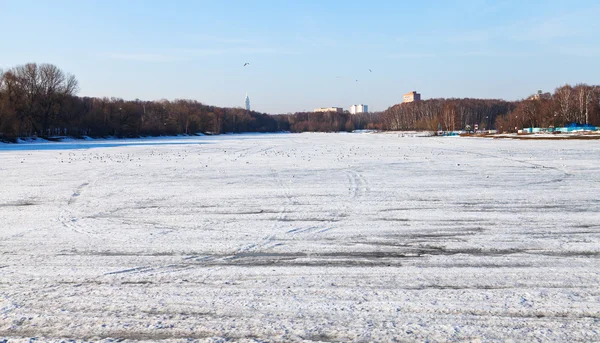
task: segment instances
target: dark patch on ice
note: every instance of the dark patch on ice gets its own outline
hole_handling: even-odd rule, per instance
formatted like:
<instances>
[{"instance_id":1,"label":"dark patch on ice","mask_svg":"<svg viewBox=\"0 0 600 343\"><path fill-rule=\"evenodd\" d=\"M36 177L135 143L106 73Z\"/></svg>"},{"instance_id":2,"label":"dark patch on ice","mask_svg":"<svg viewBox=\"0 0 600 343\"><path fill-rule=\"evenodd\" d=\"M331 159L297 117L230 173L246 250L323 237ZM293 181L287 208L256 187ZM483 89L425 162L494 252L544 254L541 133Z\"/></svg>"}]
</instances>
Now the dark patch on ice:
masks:
<instances>
[{"instance_id":1,"label":"dark patch on ice","mask_svg":"<svg viewBox=\"0 0 600 343\"><path fill-rule=\"evenodd\" d=\"M300 233L314 233L312 232L322 233L330 230L332 228L325 228L317 226L310 226L312 227L302 228L295 228L287 231L287 233L299 234Z\"/></svg>"},{"instance_id":2,"label":"dark patch on ice","mask_svg":"<svg viewBox=\"0 0 600 343\"><path fill-rule=\"evenodd\" d=\"M274 218L272 219L268 219L270 220L284 222L337 222L342 220L338 218Z\"/></svg>"},{"instance_id":3,"label":"dark patch on ice","mask_svg":"<svg viewBox=\"0 0 600 343\"><path fill-rule=\"evenodd\" d=\"M583 224L579 224L581 225L576 225L572 227L579 228L583 228L585 229L590 228L594 228L600 230L600 226L599 225ZM595 233L599 231L593 231L595 232L589 232L591 233Z\"/></svg>"},{"instance_id":4,"label":"dark patch on ice","mask_svg":"<svg viewBox=\"0 0 600 343\"><path fill-rule=\"evenodd\" d=\"M390 265L400 266L400 258L416 257L400 253L390 252L340 252L314 253L310 254L306 253L285 253L263 252L243 252L231 256L219 257L203 262L203 265L209 266L214 265L249 266L264 266L268 265L287 266L372 266L379 265L381 266Z\"/></svg>"},{"instance_id":5,"label":"dark patch on ice","mask_svg":"<svg viewBox=\"0 0 600 343\"><path fill-rule=\"evenodd\" d=\"M242 211L234 212L206 212L205 214L229 215L249 215L256 214L269 213L273 214L276 213L280 213L280 211L267 210L263 210L261 209L259 210Z\"/></svg>"},{"instance_id":6,"label":"dark patch on ice","mask_svg":"<svg viewBox=\"0 0 600 343\"><path fill-rule=\"evenodd\" d=\"M531 254L547 256L560 257L600 257L600 251L543 251L537 250L539 251L527 251L527 253Z\"/></svg>"},{"instance_id":7,"label":"dark patch on ice","mask_svg":"<svg viewBox=\"0 0 600 343\"><path fill-rule=\"evenodd\" d=\"M521 263L480 263L475 261L471 263L454 263L450 262L446 264L433 264L429 263L425 264L419 264L418 267L421 268L439 268L443 269L456 268L483 268L487 269L502 268L539 268L539 266L537 265Z\"/></svg>"},{"instance_id":8,"label":"dark patch on ice","mask_svg":"<svg viewBox=\"0 0 600 343\"><path fill-rule=\"evenodd\" d=\"M340 339L335 336L328 334L326 334L322 333L317 335L312 335L301 337L303 340L311 342L340 342Z\"/></svg>"},{"instance_id":9,"label":"dark patch on ice","mask_svg":"<svg viewBox=\"0 0 600 343\"><path fill-rule=\"evenodd\" d=\"M384 221L401 222L409 222L410 220L411 219L403 218L378 218L375 220L380 221Z\"/></svg>"},{"instance_id":10,"label":"dark patch on ice","mask_svg":"<svg viewBox=\"0 0 600 343\"><path fill-rule=\"evenodd\" d=\"M124 270L117 271L105 273L104 275L110 275L127 273L144 271L147 270L152 269L152 268L145 266L144 267L140 267L132 268Z\"/></svg>"},{"instance_id":11,"label":"dark patch on ice","mask_svg":"<svg viewBox=\"0 0 600 343\"><path fill-rule=\"evenodd\" d=\"M409 211L428 210L439 210L439 207L422 207L418 206L420 207L410 207L396 208L392 208L379 210L379 212L385 212L404 211Z\"/></svg>"},{"instance_id":12,"label":"dark patch on ice","mask_svg":"<svg viewBox=\"0 0 600 343\"><path fill-rule=\"evenodd\" d=\"M104 256L109 257L113 256L117 257L122 256L134 256L138 257L145 256L151 256L155 257L166 256L188 256L192 254L188 252L163 252L159 251L153 252L139 252L109 251L82 251L72 250L70 251L65 251L61 253L57 254L57 256L66 255L96 256ZM196 255L200 255L202 254L193 253ZM195 257L189 257L190 259Z\"/></svg>"},{"instance_id":13,"label":"dark patch on ice","mask_svg":"<svg viewBox=\"0 0 600 343\"><path fill-rule=\"evenodd\" d=\"M31 201L18 201L16 202L12 202L0 204L0 207L13 207L30 206L35 205L37 204Z\"/></svg>"},{"instance_id":14,"label":"dark patch on ice","mask_svg":"<svg viewBox=\"0 0 600 343\"><path fill-rule=\"evenodd\" d=\"M174 312L166 310L161 310L154 308L153 308L149 310L142 310L139 312L154 315L175 315L185 317L198 317L213 316L217 317L218 316L215 312L205 311L200 311L178 312Z\"/></svg>"}]
</instances>

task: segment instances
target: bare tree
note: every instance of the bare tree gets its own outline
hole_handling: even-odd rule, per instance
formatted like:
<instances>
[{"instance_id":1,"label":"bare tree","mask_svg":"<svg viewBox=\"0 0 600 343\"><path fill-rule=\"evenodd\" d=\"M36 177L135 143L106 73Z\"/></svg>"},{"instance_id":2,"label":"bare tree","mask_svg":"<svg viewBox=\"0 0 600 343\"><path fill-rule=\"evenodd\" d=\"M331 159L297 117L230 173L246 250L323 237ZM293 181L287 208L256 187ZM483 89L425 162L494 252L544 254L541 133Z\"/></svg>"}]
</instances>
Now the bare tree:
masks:
<instances>
[{"instance_id":1,"label":"bare tree","mask_svg":"<svg viewBox=\"0 0 600 343\"><path fill-rule=\"evenodd\" d=\"M572 108L572 87L568 84L556 89L554 97L557 103L558 107L558 115L566 122L572 122L574 118L572 114L573 113Z\"/></svg>"},{"instance_id":2,"label":"bare tree","mask_svg":"<svg viewBox=\"0 0 600 343\"><path fill-rule=\"evenodd\" d=\"M455 129L456 107L454 104L450 103L446 103L443 108L442 113L441 122L445 129L445 131L454 131Z\"/></svg>"},{"instance_id":3,"label":"bare tree","mask_svg":"<svg viewBox=\"0 0 600 343\"><path fill-rule=\"evenodd\" d=\"M589 124L589 114L593 99L593 87L591 87L586 84L579 84L575 86L574 90L577 97L577 102L578 108L576 121L579 123Z\"/></svg>"},{"instance_id":4,"label":"bare tree","mask_svg":"<svg viewBox=\"0 0 600 343\"><path fill-rule=\"evenodd\" d=\"M39 66L40 74L40 101L42 109L42 126L43 130L48 130L50 126L52 117L57 114L57 107L61 100L68 96L72 96L76 94L79 89L77 81L73 75L66 74L57 67L50 64L43 64Z\"/></svg>"},{"instance_id":5,"label":"bare tree","mask_svg":"<svg viewBox=\"0 0 600 343\"><path fill-rule=\"evenodd\" d=\"M66 97L75 95L78 90L78 83L73 75L66 74L57 67L50 64L44 64L38 65L34 63L27 64L15 67L9 70L10 86L13 99L19 103L18 109L20 113L21 118L27 118L32 122L34 129L39 129L42 135L48 134L51 123L57 123L55 116L58 114L60 102ZM16 100L21 98L21 102Z\"/></svg>"}]
</instances>

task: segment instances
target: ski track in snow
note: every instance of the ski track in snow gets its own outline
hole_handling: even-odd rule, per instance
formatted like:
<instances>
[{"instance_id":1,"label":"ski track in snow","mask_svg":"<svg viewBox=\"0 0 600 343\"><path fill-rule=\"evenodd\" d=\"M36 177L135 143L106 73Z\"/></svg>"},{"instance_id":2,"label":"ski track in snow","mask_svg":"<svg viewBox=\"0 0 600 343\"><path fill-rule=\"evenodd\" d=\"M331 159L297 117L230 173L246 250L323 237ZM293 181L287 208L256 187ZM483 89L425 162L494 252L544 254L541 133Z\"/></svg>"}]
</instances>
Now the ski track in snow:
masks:
<instances>
[{"instance_id":1,"label":"ski track in snow","mask_svg":"<svg viewBox=\"0 0 600 343\"><path fill-rule=\"evenodd\" d=\"M270 342L331 341L556 341L583 342L600 341L600 146L592 141L532 141L420 137L411 134L312 134L234 135L157 140L155 144L104 147L66 150L0 149L0 228L0 338L12 342L80 340L99 342L126 341Z\"/></svg>"}]
</instances>

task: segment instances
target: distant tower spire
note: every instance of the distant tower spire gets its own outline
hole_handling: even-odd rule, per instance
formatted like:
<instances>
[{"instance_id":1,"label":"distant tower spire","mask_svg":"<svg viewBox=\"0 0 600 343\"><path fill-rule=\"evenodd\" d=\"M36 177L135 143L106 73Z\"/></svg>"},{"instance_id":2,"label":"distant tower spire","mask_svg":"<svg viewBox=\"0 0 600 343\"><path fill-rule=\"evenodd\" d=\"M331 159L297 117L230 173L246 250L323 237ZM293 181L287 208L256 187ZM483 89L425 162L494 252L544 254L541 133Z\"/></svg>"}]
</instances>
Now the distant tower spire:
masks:
<instances>
[{"instance_id":1,"label":"distant tower spire","mask_svg":"<svg viewBox=\"0 0 600 343\"><path fill-rule=\"evenodd\" d=\"M245 107L247 111L250 111L250 100L248 94L249 93L246 93L245 102Z\"/></svg>"}]
</instances>

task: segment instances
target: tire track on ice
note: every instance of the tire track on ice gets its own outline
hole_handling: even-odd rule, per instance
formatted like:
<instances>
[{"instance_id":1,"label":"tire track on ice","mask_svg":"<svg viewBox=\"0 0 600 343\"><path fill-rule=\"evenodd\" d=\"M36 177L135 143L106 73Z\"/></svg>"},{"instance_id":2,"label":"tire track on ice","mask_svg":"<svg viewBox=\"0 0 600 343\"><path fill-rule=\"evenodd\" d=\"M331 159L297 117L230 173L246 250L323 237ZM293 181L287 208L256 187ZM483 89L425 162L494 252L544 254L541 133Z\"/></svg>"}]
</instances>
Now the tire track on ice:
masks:
<instances>
[{"instance_id":1,"label":"tire track on ice","mask_svg":"<svg viewBox=\"0 0 600 343\"><path fill-rule=\"evenodd\" d=\"M297 235L302 234L323 233L328 231L332 229L333 228L328 227L310 226L311 227L301 228L295 228L287 231L288 235L289 234Z\"/></svg>"},{"instance_id":2,"label":"tire track on ice","mask_svg":"<svg viewBox=\"0 0 600 343\"><path fill-rule=\"evenodd\" d=\"M60 208L60 211L57 219L63 225L61 226L80 234L91 235L95 233L85 228L78 223L79 219L75 214L74 207L81 212L81 208L77 208L78 201L82 194L90 187L96 186L100 180L108 176L100 177L97 172L92 179L93 181L88 180L82 183L74 189L71 195L67 201L67 205ZM104 175L109 175L109 173L105 173Z\"/></svg>"},{"instance_id":3,"label":"tire track on ice","mask_svg":"<svg viewBox=\"0 0 600 343\"><path fill-rule=\"evenodd\" d=\"M201 256L190 256L184 257L180 263L172 263L155 266L142 266L107 272L100 276L106 276L126 274L169 274L204 267L210 267L205 270L205 276L203 282L210 278L212 272L220 270L224 267L219 265L220 262L229 261L244 257L248 254L257 253L262 249L273 242L274 236L272 235L267 237L259 243L248 245L240 248L233 253L221 255L217 254Z\"/></svg>"},{"instance_id":4,"label":"tire track on ice","mask_svg":"<svg viewBox=\"0 0 600 343\"><path fill-rule=\"evenodd\" d=\"M21 238L30 233L37 232L40 230L37 228L31 228L33 229L28 229L11 235L4 237L0 237L0 242L7 241L16 238Z\"/></svg>"},{"instance_id":5,"label":"tire track on ice","mask_svg":"<svg viewBox=\"0 0 600 343\"><path fill-rule=\"evenodd\" d=\"M137 273L170 273L179 272L190 269L215 265L217 266L206 269L207 275L205 280L209 278L211 272L224 268L218 265L220 262L229 261L244 257L249 254L264 252L282 244L276 241L276 234L268 234L259 241L252 243L245 243L227 254L215 254L200 256L196 255L184 257L180 263L172 263L155 266L143 266L114 271L103 274L103 276ZM293 205L293 198L287 184L283 181L275 168L270 168L270 175L276 182L283 194L282 208L278 212L277 217L277 221L284 221L290 205ZM251 147L237 150L233 153L237 154L236 160L250 155L263 153L275 147L268 147L260 149L256 147Z\"/></svg>"},{"instance_id":6,"label":"tire track on ice","mask_svg":"<svg viewBox=\"0 0 600 343\"><path fill-rule=\"evenodd\" d=\"M348 179L348 183L349 185L348 189L350 192L350 196L354 199L365 196L370 190L369 184L368 182L361 173L353 169L343 170Z\"/></svg>"},{"instance_id":7,"label":"tire track on ice","mask_svg":"<svg viewBox=\"0 0 600 343\"><path fill-rule=\"evenodd\" d=\"M0 303L3 307L0 307L0 314L4 315L8 315L9 314L15 310L20 308L22 306L8 297L8 296L4 295L2 300Z\"/></svg>"},{"instance_id":8,"label":"tire track on ice","mask_svg":"<svg viewBox=\"0 0 600 343\"><path fill-rule=\"evenodd\" d=\"M139 274L148 273L167 274L186 270L196 268L214 265L217 266L206 269L207 273L221 269L222 267L218 266L219 262L232 260L243 257L247 254L262 252L263 248L270 246L275 240L275 235L268 235L259 242L245 245L237 249L233 253L227 254L216 254L200 256L195 255L182 258L182 262L178 263L171 263L154 266L142 266L113 271L102 274L102 276L106 276L124 274ZM210 274L205 277L208 278Z\"/></svg>"},{"instance_id":9,"label":"tire track on ice","mask_svg":"<svg viewBox=\"0 0 600 343\"><path fill-rule=\"evenodd\" d=\"M345 169L343 171L348 180L348 188L350 199L349 201L343 201L343 204L340 209L341 213L339 214L337 219L340 220L351 215L356 213L363 206L357 206L364 201L366 197L370 192L370 186L368 180L358 171L354 169Z\"/></svg>"},{"instance_id":10,"label":"tire track on ice","mask_svg":"<svg viewBox=\"0 0 600 343\"><path fill-rule=\"evenodd\" d=\"M277 183L284 196L285 199L282 205L283 207L279 212L277 216L277 221L283 221L287 218L286 214L289 210L288 209L288 205L293 205L293 198L290 193L289 186L284 183L279 174L274 168L271 168L271 176Z\"/></svg>"},{"instance_id":11,"label":"tire track on ice","mask_svg":"<svg viewBox=\"0 0 600 343\"><path fill-rule=\"evenodd\" d=\"M73 231L77 233L82 234L90 235L92 233L84 229L79 225L77 224L78 218L74 214L71 208L76 202L78 198L89 184L89 182L84 182L77 187L69 198L67 202L67 206L61 208L58 218L58 220L62 225L64 227Z\"/></svg>"},{"instance_id":12,"label":"tire track on ice","mask_svg":"<svg viewBox=\"0 0 600 343\"><path fill-rule=\"evenodd\" d=\"M84 189L89 185L89 182L84 182L76 188L71 196L68 201L68 205L72 205L77 199L77 197L79 197Z\"/></svg>"},{"instance_id":13,"label":"tire track on ice","mask_svg":"<svg viewBox=\"0 0 600 343\"><path fill-rule=\"evenodd\" d=\"M483 157L494 158L506 161L519 163L531 166L533 168L539 168L543 170L551 170L556 171L563 174L563 178L548 180L526 184L527 185L532 185L552 183L562 182L567 178L573 176L573 175L565 169L553 166L549 166L539 163L524 160L516 158L511 158L488 153L483 153L459 149L441 148L437 148L434 150L441 150L443 151L468 154Z\"/></svg>"}]
</instances>

